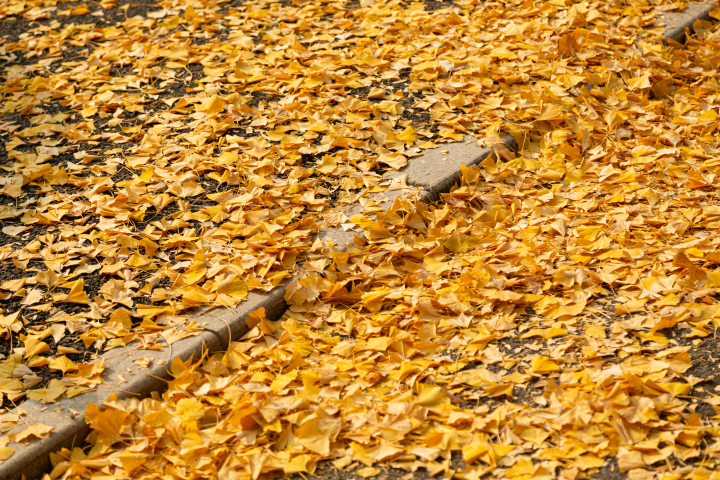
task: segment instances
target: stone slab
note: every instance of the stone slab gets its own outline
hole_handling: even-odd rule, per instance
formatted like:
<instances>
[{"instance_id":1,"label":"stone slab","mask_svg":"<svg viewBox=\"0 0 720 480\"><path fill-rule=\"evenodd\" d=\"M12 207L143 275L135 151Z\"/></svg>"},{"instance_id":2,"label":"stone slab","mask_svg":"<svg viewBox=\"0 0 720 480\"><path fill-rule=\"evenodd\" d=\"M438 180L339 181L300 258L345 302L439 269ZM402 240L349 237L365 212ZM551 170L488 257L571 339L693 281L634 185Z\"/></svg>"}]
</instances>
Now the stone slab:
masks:
<instances>
[{"instance_id":1,"label":"stone slab","mask_svg":"<svg viewBox=\"0 0 720 480\"><path fill-rule=\"evenodd\" d=\"M406 184L421 187L426 192L425 201L438 201L440 193L448 192L460 180L462 164L468 167L478 165L493 153L493 149L488 147L480 147L475 139L471 137L462 142L442 144L435 148L427 150L422 156L410 159L407 166L398 173L408 175ZM517 145L513 137L509 135L503 135L502 140L506 149L515 150Z\"/></svg>"},{"instance_id":2,"label":"stone slab","mask_svg":"<svg viewBox=\"0 0 720 480\"><path fill-rule=\"evenodd\" d=\"M441 194L450 191L455 184L459 183L461 175L461 164L470 167L475 166L481 163L495 151L491 148L478 146L478 141L469 136L465 141L446 144L442 144L435 148L426 150L422 155L408 160L408 164L402 169L398 171L389 172L385 176L386 181L406 175L405 181L408 186L415 187L415 192L422 200L430 202L439 200ZM322 227L319 236L320 240L324 242L332 242L339 250L344 250L354 242L355 235L364 238L361 233L354 230L346 231L339 227ZM394 198L405 193L400 190L395 190L373 195L369 199L382 199L380 206L384 208L390 207ZM517 150L517 144L511 135L502 135L500 148L504 148L508 150ZM349 218L364 211L360 205L353 205L344 210L345 216Z\"/></svg>"},{"instance_id":3,"label":"stone slab","mask_svg":"<svg viewBox=\"0 0 720 480\"><path fill-rule=\"evenodd\" d=\"M681 12L673 12L665 14L664 19L665 24L663 37L681 43L685 42L686 31L693 32L693 23L697 20L710 20L710 12L719 5L717 1L707 1L703 2L697 2L689 3L686 9Z\"/></svg>"}]
</instances>

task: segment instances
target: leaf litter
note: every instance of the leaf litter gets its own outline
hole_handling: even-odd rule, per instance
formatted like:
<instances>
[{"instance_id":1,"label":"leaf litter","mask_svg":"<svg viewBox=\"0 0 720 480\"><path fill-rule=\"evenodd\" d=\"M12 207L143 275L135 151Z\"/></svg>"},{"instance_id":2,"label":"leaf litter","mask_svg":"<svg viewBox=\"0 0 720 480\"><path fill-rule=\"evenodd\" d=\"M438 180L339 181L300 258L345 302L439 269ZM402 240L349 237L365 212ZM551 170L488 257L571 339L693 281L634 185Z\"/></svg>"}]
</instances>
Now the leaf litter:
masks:
<instances>
[{"instance_id":1,"label":"leaf litter","mask_svg":"<svg viewBox=\"0 0 720 480\"><path fill-rule=\"evenodd\" d=\"M634 478L716 478L718 397L712 368L698 369L697 357L712 364L718 318L716 225L717 27L700 21L687 45L662 45L661 13L680 10L682 3L550 2L245 2L241 6L163 1L156 10L104 27L67 20L87 13L81 6L31 1L6 3L2 15L19 15L39 23L0 48L5 67L1 125L8 160L3 164L3 263L18 273L3 283L3 326L9 347L2 365L3 395L14 401L27 395L47 402L100 384L103 364L79 362L85 353L131 344L153 349L201 330L186 313L204 305L236 306L252 290L267 291L292 277L286 297L291 309L276 323L254 312L249 333L227 351L191 365L175 360L167 393L142 400L111 400L86 410L89 448L54 454L51 478L216 476L234 478L313 473L321 460L365 478L382 474L379 466L457 478L580 478L614 467ZM385 206L371 199L390 185L384 174L440 142L462 140L470 133L498 153L473 169L463 168L461 184L434 205L402 196ZM321 225L339 223L364 235L340 249L314 239ZM33 425L10 439L24 442L49 434L48 426ZM517 156L501 146L500 133L513 134L520 148ZM344 219L336 208L361 202L364 212ZM79 348L57 345L67 334L80 338ZM9 412L1 425L13 428L21 419ZM37 374L48 370L61 375L45 383ZM99 19L110 4L91 6Z\"/></svg>"}]
</instances>

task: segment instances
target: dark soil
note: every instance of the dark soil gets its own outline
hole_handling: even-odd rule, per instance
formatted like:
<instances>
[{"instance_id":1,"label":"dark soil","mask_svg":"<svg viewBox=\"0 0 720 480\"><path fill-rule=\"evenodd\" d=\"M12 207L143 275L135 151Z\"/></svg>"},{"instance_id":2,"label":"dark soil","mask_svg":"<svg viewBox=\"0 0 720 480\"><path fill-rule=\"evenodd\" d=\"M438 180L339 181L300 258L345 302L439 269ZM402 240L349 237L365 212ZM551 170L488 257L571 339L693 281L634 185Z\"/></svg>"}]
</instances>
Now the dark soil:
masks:
<instances>
[{"instance_id":1,"label":"dark soil","mask_svg":"<svg viewBox=\"0 0 720 480\"><path fill-rule=\"evenodd\" d=\"M441 463L448 460L449 476L442 472L432 477L429 472L423 468L413 469L410 464L404 468L400 468L383 464L373 466L380 471L376 477L369 477L381 479L385 478L389 480L450 480L453 476L453 472L466 470L466 466L461 454L458 452L454 452L449 460L439 456L435 461ZM314 474L291 475L283 478L290 480L303 480L307 479L318 480L362 480L365 478L357 473L366 466L356 462L341 470L336 467L332 461L325 461L318 464Z\"/></svg>"},{"instance_id":2,"label":"dark soil","mask_svg":"<svg viewBox=\"0 0 720 480\"><path fill-rule=\"evenodd\" d=\"M454 5L454 3L452 0L444 1L426 0L422 0L425 5L425 11L433 11L450 7Z\"/></svg>"},{"instance_id":3,"label":"dark soil","mask_svg":"<svg viewBox=\"0 0 720 480\"><path fill-rule=\"evenodd\" d=\"M408 87L410 83L409 78L409 71L401 72L399 81L385 80L371 86L354 89L349 92L353 97L375 104L387 99L397 101L404 108L400 119L413 122L416 126L428 127L432 130L437 131L437 125L430 125L430 114L420 109L413 108L415 104L423 98L416 92L409 91ZM377 88L383 88L387 93L386 98L368 98L368 95ZM403 97L398 99L391 95L396 92L403 92Z\"/></svg>"},{"instance_id":4,"label":"dark soil","mask_svg":"<svg viewBox=\"0 0 720 480\"><path fill-rule=\"evenodd\" d=\"M85 5L89 7L90 13L83 15L71 15L67 16L51 15L50 18L29 21L21 15L13 17L0 21L0 37L11 43L17 42L22 34L33 28L43 25L47 26L57 22L61 23L59 28L72 23L77 24L95 24L101 27L117 23L123 20L138 15L144 16L149 11L156 9L156 3L148 1L116 0L117 6L104 11L98 2L90 2L78 1L57 3L58 9L63 10L80 5ZM105 14L102 16L95 16L90 14L101 9ZM131 5L125 10L119 8L127 4Z\"/></svg>"},{"instance_id":5,"label":"dark soil","mask_svg":"<svg viewBox=\"0 0 720 480\"><path fill-rule=\"evenodd\" d=\"M599 480L623 480L629 477L626 472L620 472L618 467L616 458L612 458L606 461L606 462L596 473L592 474L589 478Z\"/></svg>"},{"instance_id":6,"label":"dark soil","mask_svg":"<svg viewBox=\"0 0 720 480\"><path fill-rule=\"evenodd\" d=\"M380 464L374 466L379 472L375 478L394 480L450 480L456 472L463 472L468 468L459 452L454 452L449 460L439 456L434 462L439 463L447 462L449 476L443 471L432 477L426 468L414 469L411 462L399 468L398 463ZM357 473L366 466L355 462L341 470L336 467L333 461L323 461L318 464L314 474L292 475L283 478L290 480L303 480L307 479L318 480L363 480L364 477ZM589 478L595 480L623 480L628 478L627 473L619 472L616 458L609 458L603 466L586 477L581 476L577 478ZM490 473L480 478L487 479L495 478L494 474ZM497 468L506 468L510 465L501 465Z\"/></svg>"}]
</instances>

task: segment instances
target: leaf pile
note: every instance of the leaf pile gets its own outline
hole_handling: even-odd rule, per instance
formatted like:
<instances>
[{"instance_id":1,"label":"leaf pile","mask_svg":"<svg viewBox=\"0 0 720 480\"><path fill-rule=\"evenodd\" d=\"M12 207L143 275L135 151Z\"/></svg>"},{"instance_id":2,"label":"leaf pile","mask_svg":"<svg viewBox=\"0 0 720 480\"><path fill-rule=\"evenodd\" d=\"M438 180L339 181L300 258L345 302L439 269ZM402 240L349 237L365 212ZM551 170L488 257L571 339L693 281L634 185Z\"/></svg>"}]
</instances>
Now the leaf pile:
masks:
<instances>
[{"instance_id":1,"label":"leaf pile","mask_svg":"<svg viewBox=\"0 0 720 480\"><path fill-rule=\"evenodd\" d=\"M44 367L62 346L72 362L88 363L95 352L139 341L149 349L193 334L200 327L186 321L185 311L203 305L236 306L250 290L268 291L291 277L322 224L344 219L330 207L347 205L388 188L385 171L404 167L409 159L438 142L462 139L468 133L493 136L508 112L517 112L514 122L553 120L558 108L576 92L561 90L567 81L576 86L581 75L555 74L541 64L559 56L554 45L543 38L547 25L561 33L587 16L594 23L616 22L619 42L626 46L670 4L619 9L611 5L568 8L562 1L554 4L461 2L433 11L422 2L295 3L247 2L240 7L166 0L144 16L128 16L129 3L115 9L113 3L65 6L54 2L7 2L3 14L28 20L0 45L0 58L5 61L0 122L6 156L0 181L0 217L2 230L0 298L9 341L1 353L9 356L37 336L51 348L24 358L24 365L43 375L42 386L52 375ZM11 401L19 401L39 376L0 390ZM526 99L529 87L550 91L535 104ZM623 20L634 13L644 13L640 22Z\"/></svg>"},{"instance_id":2,"label":"leaf pile","mask_svg":"<svg viewBox=\"0 0 720 480\"><path fill-rule=\"evenodd\" d=\"M509 216L489 217L490 207L508 204L497 191L478 181L480 169L464 171L465 184L444 197L446 202L437 206L397 199L387 213L353 219L362 226L369 244L315 252L299 279L293 281L285 297L292 306L281 321L269 322L261 311L252 314L249 333L226 352L194 365L173 362L174 379L162 399L106 401L102 412L92 404L86 412L92 449L57 454L53 473L79 479L98 474L149 478L160 472L166 477L260 478L261 474L314 472L320 459L332 459L335 466L365 477L379 475L378 463L405 470L427 469L430 474L474 478L490 473L497 478L581 478L616 457L618 469L655 478L643 469L654 465L661 476L669 463L692 479L714 467L718 423L697 412L687 396L705 380L688 374L693 365L689 340L667 338L659 315L611 318L601 308L608 293L584 266L561 269L557 256L533 253L533 242L506 236L504 228L513 222ZM678 468L677 462L698 463L696 467ZM714 406L720 398L711 394L705 400ZM539 315L524 313L530 304ZM462 452L462 460L453 459L452 452Z\"/></svg>"},{"instance_id":3,"label":"leaf pile","mask_svg":"<svg viewBox=\"0 0 720 480\"><path fill-rule=\"evenodd\" d=\"M719 321L716 189L718 160L715 70L720 29L709 24L681 50L647 37L637 39L638 17L622 16L608 5L523 2L503 16L469 16L491 36L500 22L518 42L495 46L492 39L461 39L486 43L497 56L476 74L481 81L497 69L512 67L518 78L498 77L495 106L477 117L489 121L483 143L497 146L501 131L515 135L521 148L517 157L502 150L475 169L463 168L463 182L436 205L397 197L389 207L367 200L363 214L348 219L365 236L341 251L316 243L285 296L291 307L279 322L269 322L260 311L251 316L249 333L226 352L194 365L174 362L174 379L161 399L111 401L87 409L91 449L56 454L53 477L86 478L96 475L148 478L161 474L166 477L259 478L264 475L314 472L322 459L365 478L382 474L379 465L458 478L573 479L617 469L636 479L715 479L720 456L717 383L699 359L717 368L714 333ZM435 12L455 34L462 35L462 17L453 10ZM481 89L464 97L470 113L493 96ZM517 22L507 26L508 16L528 23L521 32ZM539 78L523 77L522 65Z\"/></svg>"},{"instance_id":4,"label":"leaf pile","mask_svg":"<svg viewBox=\"0 0 720 480\"><path fill-rule=\"evenodd\" d=\"M243 31L261 32L284 47L278 26L289 20L286 15L250 14L247 24L238 25L239 11L224 24L216 6L184 5L164 1L162 9L108 26L56 21L28 29L16 42L0 45L0 52L9 63L2 86L6 159L0 192L5 196L0 211L6 244L0 253L7 281L1 283L8 338L28 327L30 336L48 337L51 324L56 345L67 332L74 338L70 353L110 349L139 339L143 348L155 348L198 331L180 312L202 305L236 306L251 289L268 291L287 279L318 230L315 218L334 203L349 204L368 192L383 191L380 166L397 168L432 143L419 141L408 119L398 126L403 107L391 99L374 105L346 94L347 90L374 84L373 70L356 72L351 61L338 65L328 77L327 57L308 53L268 58ZM344 8L326 7L339 15L312 27L314 32L327 31L331 21L350 29ZM33 383L16 381L1 392L16 402ZM30 349L26 366L40 369L51 360ZM291 9L287 15L326 15L325 11ZM206 41L222 31L223 43ZM15 337L13 348L23 348L24 338ZM300 80L291 88L284 83L293 76ZM91 14L102 20L102 9ZM297 40L299 52L309 52ZM313 69L300 68L299 60Z\"/></svg>"},{"instance_id":5,"label":"leaf pile","mask_svg":"<svg viewBox=\"0 0 720 480\"><path fill-rule=\"evenodd\" d=\"M16 379L45 364L70 378L91 371L68 358L43 356L52 333L79 332L83 348L104 349L131 343L151 349L199 331L181 312L205 304L235 306L252 289L271 290L305 263L286 293L291 309L280 322L269 322L257 311L250 333L228 352L196 365L172 364L175 379L162 399L111 401L87 411L92 449L56 455L56 476L89 477L93 475L258 478L261 474L312 472L324 458L363 476L377 475L377 463L474 479L487 473L506 478L580 478L615 458L619 469L643 479L667 474L706 479L716 464L718 427L711 417L717 398L693 372L692 348L710 340L719 317L715 193L717 178L716 105L717 30L710 23L697 23L698 36L681 49L663 46L652 29L660 12L679 7L670 3L467 1L429 12L421 2L247 2L225 14L222 5L163 1L154 12L105 27L60 22L37 26L0 48L10 62L2 86L6 161L2 183L4 234L16 238L0 255L23 274L3 284L7 339L23 335L9 378L19 385L1 392L21 396L27 385ZM370 198L363 214L349 219L367 238L339 252L312 240L320 225L339 215L330 209L388 189L384 174L439 141L462 139L471 132L499 153L476 169L463 170L463 183L435 206L399 198L387 209ZM43 399L57 398L75 385L54 379L43 388ZM498 136L507 131L519 141L518 158L501 148Z\"/></svg>"}]
</instances>

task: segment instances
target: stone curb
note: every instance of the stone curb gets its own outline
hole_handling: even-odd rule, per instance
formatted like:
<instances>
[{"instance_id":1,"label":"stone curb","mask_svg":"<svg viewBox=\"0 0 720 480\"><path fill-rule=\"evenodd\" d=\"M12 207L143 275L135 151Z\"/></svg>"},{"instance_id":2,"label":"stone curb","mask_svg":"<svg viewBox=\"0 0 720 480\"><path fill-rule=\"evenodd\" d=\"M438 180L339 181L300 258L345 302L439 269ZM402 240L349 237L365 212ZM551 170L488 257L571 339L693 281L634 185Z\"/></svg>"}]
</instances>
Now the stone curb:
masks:
<instances>
[{"instance_id":1,"label":"stone curb","mask_svg":"<svg viewBox=\"0 0 720 480\"><path fill-rule=\"evenodd\" d=\"M669 40L673 40L679 43L685 42L686 31L693 32L694 30L693 25L696 20L711 20L710 14L712 10L718 6L718 1L705 1L688 4L687 8L681 12L666 14L664 20L666 24L664 27L665 31L663 38Z\"/></svg>"},{"instance_id":2,"label":"stone curb","mask_svg":"<svg viewBox=\"0 0 720 480\"><path fill-rule=\"evenodd\" d=\"M25 444L9 443L17 452L0 465L0 480L35 479L51 471L49 454L64 448L82 444L89 431L83 414L88 403L100 404L114 394L120 399L131 397L144 398L152 393L164 390L172 361L176 358L186 361L191 359L198 361L205 353L220 351L227 347L232 339L237 339L247 331L246 320L249 312L265 307L267 318L278 319L287 308L284 298L287 281L266 294L249 293L247 300L234 309L207 309L191 318L205 329L193 336L181 340L159 350L137 350L137 344L131 344L126 348L116 348L100 355L105 361L103 377L107 383L105 387L69 399L64 397L55 403L45 405L33 400L26 400L18 407L24 414L23 420L29 424L37 423L54 427L52 433L46 438ZM385 177L391 179L407 174L406 185L416 187L419 197L427 201L437 201L441 193L449 191L460 179L460 165L473 166L479 164L493 152L492 148L480 147L474 140L440 145L409 161L405 168ZM697 19L706 20L717 2L692 3L684 12L667 14L664 38L682 42L688 29L692 31L692 25ZM358 233L335 227L321 229L320 240L333 242L339 249L352 243ZM380 206L389 207L393 199L404 194L403 190L393 190L369 197L383 200ZM513 150L518 147L512 136L506 135L502 139L506 148ZM348 218L363 211L361 206L352 206L344 212ZM152 359L148 368L141 368L133 362L139 359ZM26 428L24 424L6 433L18 432ZM117 375L123 375L126 381L120 384Z\"/></svg>"},{"instance_id":3,"label":"stone curb","mask_svg":"<svg viewBox=\"0 0 720 480\"><path fill-rule=\"evenodd\" d=\"M408 165L399 171L395 171L385 175L385 180L390 180L405 176L405 182L409 187L413 187L414 193L423 201L431 202L439 200L440 194L450 191L453 186L459 182L461 174L460 168L463 164L469 167L477 165L493 153L493 148L480 147L475 139L468 137L465 141L443 144L428 150L420 156L408 161ZM322 227L319 236L320 240L326 243L331 241L338 249L343 250L353 243L355 237L365 238L361 232L352 230L346 231L339 227ZM367 200L376 200L382 208L389 208L396 197L405 195L409 192L398 189L368 196ZM511 135L501 135L502 147L511 150L517 150L517 143ZM344 210L345 216L349 218L356 214L363 214L363 207L359 205L354 205Z\"/></svg>"}]
</instances>

